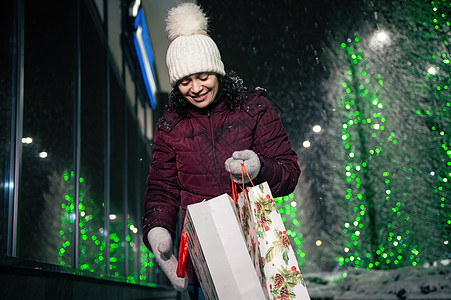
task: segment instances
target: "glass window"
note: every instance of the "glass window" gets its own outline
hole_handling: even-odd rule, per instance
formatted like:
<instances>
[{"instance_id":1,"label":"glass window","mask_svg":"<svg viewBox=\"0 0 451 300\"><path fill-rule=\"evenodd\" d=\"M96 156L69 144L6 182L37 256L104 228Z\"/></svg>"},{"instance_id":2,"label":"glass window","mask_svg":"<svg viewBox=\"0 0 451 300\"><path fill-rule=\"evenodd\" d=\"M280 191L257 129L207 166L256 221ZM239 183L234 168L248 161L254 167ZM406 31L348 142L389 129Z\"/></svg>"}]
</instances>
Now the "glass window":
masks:
<instances>
[{"instance_id":1,"label":"glass window","mask_svg":"<svg viewBox=\"0 0 451 300\"><path fill-rule=\"evenodd\" d=\"M11 38L13 27L13 23L12 19L13 13L13 1L2 1L0 11L0 21L5 34L0 34L0 65L2 66L0 69L0 99L7 99L7 101L0 101L0 174L1 178L0 185L0 254L6 253L7 221L8 219L6 214L4 214L8 196L6 195L10 180L10 170L9 161L11 153L10 149L11 143L11 137L12 95L12 76L13 72L12 65L13 47L11 42L13 39Z\"/></svg>"},{"instance_id":2,"label":"glass window","mask_svg":"<svg viewBox=\"0 0 451 300\"><path fill-rule=\"evenodd\" d=\"M106 51L87 8L82 5L81 14L81 148L80 171L79 224L79 265L80 269L98 273L103 273L105 269L104 253L105 243L104 217L105 183L106 117Z\"/></svg>"},{"instance_id":3,"label":"glass window","mask_svg":"<svg viewBox=\"0 0 451 300\"><path fill-rule=\"evenodd\" d=\"M72 239L70 215L72 210L73 185L71 180L73 172L73 133L72 129L73 117L73 72L74 43L72 5L68 2L59 3L57 11L54 4L50 2L27 1L24 14L25 22L25 34L23 135L30 138L30 143L23 144L19 218L19 256L25 259L63 265L71 265L71 246Z\"/></svg>"},{"instance_id":4,"label":"glass window","mask_svg":"<svg viewBox=\"0 0 451 300\"><path fill-rule=\"evenodd\" d=\"M125 175L125 134L124 130L125 124L124 112L126 107L125 102L124 91L120 88L118 80L114 73L110 71L110 109L111 117L110 121L111 131L111 148L110 187L110 274L116 276L125 276L125 254L124 211L125 187L127 183Z\"/></svg>"},{"instance_id":5,"label":"glass window","mask_svg":"<svg viewBox=\"0 0 451 300\"><path fill-rule=\"evenodd\" d=\"M140 199L139 204L140 211L139 212L140 219L143 213L141 210L143 207L143 198L145 189L147 185L146 180L149 170L151 153L150 147L147 146L147 142L144 135L140 138L139 169L139 178L138 183L139 185L138 190L141 191L139 195ZM156 280L154 273L155 268L153 268L154 264L153 258L153 254L149 251L142 241L142 239L139 240L140 244L140 268L139 272L140 276L140 280L145 280L149 282L155 282ZM139 236L142 237L142 228L140 225L139 232Z\"/></svg>"},{"instance_id":6,"label":"glass window","mask_svg":"<svg viewBox=\"0 0 451 300\"><path fill-rule=\"evenodd\" d=\"M138 189L137 181L141 179L137 176L138 162L138 126L136 118L130 109L128 110L127 123L127 160L128 168L127 175L128 179L127 186L128 190L127 192L128 198L127 235L126 237L128 249L128 275L135 280L138 278L138 253L139 249L138 247L139 243L138 228L141 226L136 214L138 208L137 204L142 202L138 198L141 193Z\"/></svg>"},{"instance_id":7,"label":"glass window","mask_svg":"<svg viewBox=\"0 0 451 300\"><path fill-rule=\"evenodd\" d=\"M108 271L111 276L126 277L132 281L150 281L153 262L151 255L142 242L141 224L142 202L150 156L149 148L145 139L146 115L152 112L136 98L136 88L128 70L122 78L114 60L108 61L108 48L94 6L85 1L80 1L80 45L76 39L77 10L72 2L60 3L57 7L47 2L28 1L24 7L24 63L23 120L19 118L18 122L23 123L23 134L18 139L26 138L26 142L21 144L22 149L16 150L20 155L20 172L17 257L26 260L70 267L102 275ZM13 17L13 1L7 1L1 8L6 34L0 36L0 95L3 99L14 100L14 64L12 43ZM9 198L6 189L10 174L10 162L13 126L15 113L13 101L0 101L0 171L2 176L0 210L6 211ZM0 254L6 253L7 221L9 216L0 212ZM76 93L77 75L80 75L80 98ZM74 228L78 228L78 244L73 243ZM75 150L80 149L80 161L75 164ZM109 200L109 216L105 211L105 200ZM78 256L78 265L73 265L75 252ZM109 228L105 229L105 217L109 218ZM80 140L75 139L76 130L80 130ZM78 207L75 207L74 195L78 195ZM80 118L80 129L74 118ZM107 188L111 199L105 199ZM133 95L133 99L127 99L127 95ZM76 113L80 104L80 116ZM74 222L77 211L78 223ZM110 248L105 249L107 240Z\"/></svg>"}]
</instances>

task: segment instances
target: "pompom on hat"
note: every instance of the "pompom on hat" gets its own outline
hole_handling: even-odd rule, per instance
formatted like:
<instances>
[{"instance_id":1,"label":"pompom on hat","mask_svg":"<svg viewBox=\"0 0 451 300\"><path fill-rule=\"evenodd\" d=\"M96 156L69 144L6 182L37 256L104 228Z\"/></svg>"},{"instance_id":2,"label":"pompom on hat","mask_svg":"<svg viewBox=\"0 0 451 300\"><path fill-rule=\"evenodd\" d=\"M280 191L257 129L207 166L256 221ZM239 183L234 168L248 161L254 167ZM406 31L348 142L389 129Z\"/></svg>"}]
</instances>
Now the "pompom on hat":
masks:
<instances>
[{"instance_id":1,"label":"pompom on hat","mask_svg":"<svg viewBox=\"0 0 451 300\"><path fill-rule=\"evenodd\" d=\"M171 42L167 51L166 62L169 73L170 84L173 88L179 80L190 75L203 72L212 72L221 75L225 75L224 67L218 47L212 39L207 35L207 29L208 19L200 7L192 3L183 3L169 10L166 20L166 29Z\"/></svg>"}]
</instances>

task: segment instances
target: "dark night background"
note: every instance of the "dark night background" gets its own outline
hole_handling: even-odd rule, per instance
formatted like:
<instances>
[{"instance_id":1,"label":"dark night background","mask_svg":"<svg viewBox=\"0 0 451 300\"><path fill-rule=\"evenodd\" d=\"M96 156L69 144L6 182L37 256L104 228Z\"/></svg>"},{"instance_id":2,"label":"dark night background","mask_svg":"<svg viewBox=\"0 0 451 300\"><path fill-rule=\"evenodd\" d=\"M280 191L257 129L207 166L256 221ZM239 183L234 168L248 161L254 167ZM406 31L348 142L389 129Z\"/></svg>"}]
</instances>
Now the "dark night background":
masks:
<instances>
[{"instance_id":1,"label":"dark night background","mask_svg":"<svg viewBox=\"0 0 451 300\"><path fill-rule=\"evenodd\" d=\"M368 25L374 18L374 14L370 7L364 7L362 2L354 0L335 1L254 1L198 1L209 17L209 33L218 45L227 71L234 70L250 86L258 86L266 88L271 101L278 111L294 148L299 148L313 126L326 121L328 112L323 100L326 89L322 88L323 81L327 80L329 63L324 52L327 48L336 47L348 37L352 30L364 26L370 29L373 25Z\"/></svg>"}]
</instances>

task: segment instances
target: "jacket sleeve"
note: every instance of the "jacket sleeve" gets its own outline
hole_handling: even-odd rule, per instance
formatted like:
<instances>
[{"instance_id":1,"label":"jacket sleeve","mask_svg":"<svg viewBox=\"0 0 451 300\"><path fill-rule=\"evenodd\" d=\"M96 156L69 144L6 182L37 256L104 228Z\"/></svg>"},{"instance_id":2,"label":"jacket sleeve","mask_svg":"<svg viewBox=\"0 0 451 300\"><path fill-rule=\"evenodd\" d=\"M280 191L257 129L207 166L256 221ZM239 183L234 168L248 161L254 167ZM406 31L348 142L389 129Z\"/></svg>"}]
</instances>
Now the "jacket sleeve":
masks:
<instances>
[{"instance_id":1,"label":"jacket sleeve","mask_svg":"<svg viewBox=\"0 0 451 300\"><path fill-rule=\"evenodd\" d=\"M167 134L162 130L157 129L154 138L154 143L152 151L152 160L147 178L147 187L145 192L144 201L143 234L143 240L146 246L151 249L147 239L147 235L150 230L155 227L165 227L174 237L177 220L177 215L180 204L180 194L177 179L176 160L176 156L172 147L165 142L164 138Z\"/></svg>"},{"instance_id":2,"label":"jacket sleeve","mask_svg":"<svg viewBox=\"0 0 451 300\"><path fill-rule=\"evenodd\" d=\"M258 114L258 121L254 137L254 145L256 152L259 156L261 163L260 173L254 181L257 184L267 181L274 196L278 197L287 195L294 191L298 181L301 171L297 159L297 155L291 147L289 140L282 123L277 113L271 106L264 94L260 93L258 97L258 101L262 107L266 107Z\"/></svg>"}]
</instances>

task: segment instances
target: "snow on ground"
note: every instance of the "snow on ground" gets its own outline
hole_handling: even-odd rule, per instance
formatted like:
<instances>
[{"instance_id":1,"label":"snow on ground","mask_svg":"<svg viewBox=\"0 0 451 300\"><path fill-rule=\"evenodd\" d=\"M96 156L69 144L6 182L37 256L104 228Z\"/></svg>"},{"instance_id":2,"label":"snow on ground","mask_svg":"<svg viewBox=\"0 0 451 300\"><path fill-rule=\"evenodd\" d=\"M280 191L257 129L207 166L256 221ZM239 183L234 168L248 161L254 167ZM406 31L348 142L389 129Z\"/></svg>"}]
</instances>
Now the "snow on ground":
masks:
<instances>
[{"instance_id":1,"label":"snow on ground","mask_svg":"<svg viewBox=\"0 0 451 300\"><path fill-rule=\"evenodd\" d=\"M424 299L451 299L451 264L431 267L406 267L389 271L357 269L335 272L337 273L316 273L304 274L304 278L311 298L323 299L346 300L366 299L370 300L413 299L417 300Z\"/></svg>"}]
</instances>

